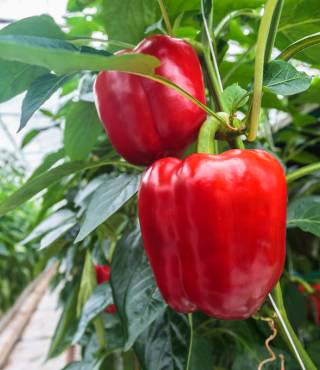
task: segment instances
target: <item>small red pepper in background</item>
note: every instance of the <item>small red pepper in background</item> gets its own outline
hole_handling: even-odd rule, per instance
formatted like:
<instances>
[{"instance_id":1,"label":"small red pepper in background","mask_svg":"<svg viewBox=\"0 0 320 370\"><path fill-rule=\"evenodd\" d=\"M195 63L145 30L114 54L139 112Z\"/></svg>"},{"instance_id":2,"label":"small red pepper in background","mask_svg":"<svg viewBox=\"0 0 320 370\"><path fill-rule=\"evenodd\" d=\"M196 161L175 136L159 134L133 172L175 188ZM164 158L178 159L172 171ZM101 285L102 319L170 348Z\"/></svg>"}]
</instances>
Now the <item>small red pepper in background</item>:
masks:
<instances>
[{"instance_id":1,"label":"small red pepper in background","mask_svg":"<svg viewBox=\"0 0 320 370\"><path fill-rule=\"evenodd\" d=\"M144 246L163 297L172 308L180 312L191 312L199 310L211 316L221 319L241 319L248 318L258 310L282 273L285 258L286 214L287 195L285 174L279 162L270 154L261 150L230 150L220 155L200 154L192 154L183 161L175 158L166 158L158 160L144 173L138 199L138 210Z\"/></svg>"},{"instance_id":2,"label":"small red pepper in background","mask_svg":"<svg viewBox=\"0 0 320 370\"><path fill-rule=\"evenodd\" d=\"M101 265L96 265L95 268L96 273L96 277L98 285L102 284L105 282L109 282L110 278L110 267L106 265L107 266ZM115 304L113 304L106 307L105 311L107 313L113 314L117 312L117 308L116 308Z\"/></svg>"},{"instance_id":3,"label":"small red pepper in background","mask_svg":"<svg viewBox=\"0 0 320 370\"><path fill-rule=\"evenodd\" d=\"M320 325L320 283L316 284L311 284L311 286L314 290L314 292L310 294L306 295L309 301L309 314L310 318L312 317L317 325ZM298 288L299 292L304 293L306 290L304 286L299 284Z\"/></svg>"},{"instance_id":4,"label":"small red pepper in background","mask_svg":"<svg viewBox=\"0 0 320 370\"><path fill-rule=\"evenodd\" d=\"M102 71L97 77L94 87L97 110L112 144L115 148L127 161L139 165L149 165L157 159L167 156L180 156L183 152L194 140L206 116L203 110L174 90L159 83L145 78L121 72L111 71ZM148 54L157 57L162 64L155 70L157 74L173 82L188 92L201 102L205 104L205 92L203 78L199 60L191 45L182 40L163 35L155 35L145 39L136 47L132 50L125 50L120 53Z\"/></svg>"}]
</instances>

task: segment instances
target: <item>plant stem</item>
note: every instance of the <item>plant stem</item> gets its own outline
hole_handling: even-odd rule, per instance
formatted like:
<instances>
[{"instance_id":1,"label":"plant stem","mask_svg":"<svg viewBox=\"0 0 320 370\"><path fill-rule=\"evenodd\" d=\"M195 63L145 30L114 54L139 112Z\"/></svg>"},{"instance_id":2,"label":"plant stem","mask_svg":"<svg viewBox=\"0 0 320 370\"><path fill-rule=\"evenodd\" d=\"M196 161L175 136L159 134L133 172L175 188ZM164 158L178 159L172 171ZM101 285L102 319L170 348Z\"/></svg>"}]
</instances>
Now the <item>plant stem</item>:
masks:
<instances>
[{"instance_id":1,"label":"plant stem","mask_svg":"<svg viewBox=\"0 0 320 370\"><path fill-rule=\"evenodd\" d=\"M283 338L289 345L290 349L298 361L300 365L302 370L315 370L317 369L308 354L303 347L299 339L295 333L288 319L286 311L283 300L280 282L279 281L274 289L274 297L269 293L269 298L273 306L276 313L275 321L279 329L280 333Z\"/></svg>"},{"instance_id":2,"label":"plant stem","mask_svg":"<svg viewBox=\"0 0 320 370\"><path fill-rule=\"evenodd\" d=\"M320 171L320 163L314 163L316 164L311 164L303 167L297 170L290 173L286 176L287 182L288 183L290 183L300 178L315 172Z\"/></svg>"},{"instance_id":3,"label":"plant stem","mask_svg":"<svg viewBox=\"0 0 320 370\"><path fill-rule=\"evenodd\" d=\"M194 336L193 329L193 317L191 312L189 315L188 313L188 318L190 329L190 339L188 355L186 370L190 370L191 364L192 351L193 343L193 334Z\"/></svg>"},{"instance_id":4,"label":"plant stem","mask_svg":"<svg viewBox=\"0 0 320 370\"><path fill-rule=\"evenodd\" d=\"M279 24L283 7L284 3L284 0L278 0L278 2L275 9L269 31L267 43L265 55L265 59L264 60L267 64L270 60L276 37Z\"/></svg>"},{"instance_id":5,"label":"plant stem","mask_svg":"<svg viewBox=\"0 0 320 370\"><path fill-rule=\"evenodd\" d=\"M233 11L223 18L217 26L214 33L215 37L217 38L225 26L233 19L237 17L244 16L255 18L257 18L261 16L258 12L252 9L242 9L234 11Z\"/></svg>"},{"instance_id":6,"label":"plant stem","mask_svg":"<svg viewBox=\"0 0 320 370\"><path fill-rule=\"evenodd\" d=\"M164 4L163 0L158 0L159 5L162 15L163 18L169 35L173 35L173 29L171 24L170 21L169 17Z\"/></svg>"},{"instance_id":7,"label":"plant stem","mask_svg":"<svg viewBox=\"0 0 320 370\"><path fill-rule=\"evenodd\" d=\"M218 121L213 117L208 117L206 121L203 124L199 132L197 147L197 152L200 153L217 154L218 150L217 149L216 141L214 140L215 136L216 133L219 127L219 121Z\"/></svg>"},{"instance_id":8,"label":"plant stem","mask_svg":"<svg viewBox=\"0 0 320 370\"><path fill-rule=\"evenodd\" d=\"M211 35L207 22L204 9L204 0L201 0L201 10L204 28L207 39L208 44L212 59L212 69L215 76L215 81L212 82L217 85L217 89L216 93L220 96L223 90L223 87L221 79L216 56L215 51L213 46L214 38L213 40L213 35ZM213 4L212 6L212 11L213 9Z\"/></svg>"},{"instance_id":9,"label":"plant stem","mask_svg":"<svg viewBox=\"0 0 320 370\"><path fill-rule=\"evenodd\" d=\"M320 44L320 32L319 32L307 36L303 38L298 40L290 45L284 50L281 53L277 58L278 59L282 60L287 61L293 57L293 56L302 51L310 47Z\"/></svg>"},{"instance_id":10,"label":"plant stem","mask_svg":"<svg viewBox=\"0 0 320 370\"><path fill-rule=\"evenodd\" d=\"M252 102L252 107L249 114L248 121L249 130L248 135L248 140L253 141L255 140L259 122L262 98L263 78L264 66L268 40L270 28L273 20L274 13L277 7L278 0L267 0L265 7L265 11L263 16L261 20L258 36L256 52L254 79L253 95Z\"/></svg>"},{"instance_id":11,"label":"plant stem","mask_svg":"<svg viewBox=\"0 0 320 370\"><path fill-rule=\"evenodd\" d=\"M197 105L210 115L214 117L219 121L224 124L224 120L215 112L207 106L193 97L192 95L185 90L181 88L177 85L159 75L146 75L139 73L133 73L133 74L147 78L151 80L156 81L163 84L164 85L174 89L182 95Z\"/></svg>"},{"instance_id":12,"label":"plant stem","mask_svg":"<svg viewBox=\"0 0 320 370\"><path fill-rule=\"evenodd\" d=\"M224 111L224 104L222 98L222 92L219 80L217 77L214 67L214 66L210 57L210 53L207 51L208 52L204 52L204 58L208 74L209 77L212 84L213 90L213 95L216 111Z\"/></svg>"}]
</instances>

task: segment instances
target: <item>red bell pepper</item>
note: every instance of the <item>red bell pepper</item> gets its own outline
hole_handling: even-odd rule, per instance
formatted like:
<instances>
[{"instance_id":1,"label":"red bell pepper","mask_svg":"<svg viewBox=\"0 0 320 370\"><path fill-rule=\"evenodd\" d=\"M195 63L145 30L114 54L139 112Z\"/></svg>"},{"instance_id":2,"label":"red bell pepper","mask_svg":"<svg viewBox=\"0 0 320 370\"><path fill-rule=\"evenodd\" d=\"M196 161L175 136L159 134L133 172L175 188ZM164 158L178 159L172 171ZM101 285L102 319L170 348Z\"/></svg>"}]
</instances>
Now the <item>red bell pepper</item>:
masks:
<instances>
[{"instance_id":1,"label":"red bell pepper","mask_svg":"<svg viewBox=\"0 0 320 370\"><path fill-rule=\"evenodd\" d=\"M311 284L311 286L314 290L314 292L310 294L308 294L308 304L309 302L308 309L309 317L313 319L317 325L320 325L320 283L316 284ZM303 285L298 285L298 289L301 293L305 293L306 289Z\"/></svg>"},{"instance_id":2,"label":"red bell pepper","mask_svg":"<svg viewBox=\"0 0 320 370\"><path fill-rule=\"evenodd\" d=\"M174 309L180 312L191 312L199 310L211 316L221 319L242 319L247 318L256 312L278 280L283 270L285 256L286 210L287 195L285 174L279 162L270 154L261 150L230 150L220 155L200 154L192 154L183 161L175 158L166 158L158 160L144 173L138 199L138 210L144 246L154 272L157 283L166 302Z\"/></svg>"},{"instance_id":3,"label":"red bell pepper","mask_svg":"<svg viewBox=\"0 0 320 370\"><path fill-rule=\"evenodd\" d=\"M206 116L203 110L174 90L154 81L127 73L112 71L102 71L97 77L95 84L95 95L97 110L112 144L115 148L127 161L139 165L148 165L157 159L167 156L179 156L196 137L198 131ZM147 54L157 57L162 64L156 70L157 74L166 78L187 91L201 102L205 104L205 92L201 67L197 55L191 46L184 41L163 35L156 35L144 39L134 50L125 50L121 53Z\"/></svg>"},{"instance_id":4,"label":"red bell pepper","mask_svg":"<svg viewBox=\"0 0 320 370\"><path fill-rule=\"evenodd\" d=\"M101 265L96 265L95 268L96 273L96 277L98 285L102 284L105 282L109 282L110 280L110 267L106 265L107 266ZM117 312L117 308L116 308L115 304L110 304L112 305L107 306L105 310L106 313L108 313L112 314Z\"/></svg>"}]
</instances>

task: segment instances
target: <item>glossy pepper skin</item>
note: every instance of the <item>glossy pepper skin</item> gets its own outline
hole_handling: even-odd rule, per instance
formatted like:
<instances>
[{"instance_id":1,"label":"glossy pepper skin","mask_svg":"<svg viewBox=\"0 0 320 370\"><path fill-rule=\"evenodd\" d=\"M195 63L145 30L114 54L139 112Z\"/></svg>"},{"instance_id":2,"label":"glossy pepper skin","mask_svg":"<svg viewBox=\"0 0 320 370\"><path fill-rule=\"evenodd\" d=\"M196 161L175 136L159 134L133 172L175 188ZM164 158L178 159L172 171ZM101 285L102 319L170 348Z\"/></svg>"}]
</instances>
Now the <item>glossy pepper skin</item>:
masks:
<instances>
[{"instance_id":1,"label":"glossy pepper skin","mask_svg":"<svg viewBox=\"0 0 320 370\"><path fill-rule=\"evenodd\" d=\"M246 319L257 311L279 278L283 270L285 255L286 206L287 197L285 174L279 162L270 154L261 150L230 150L220 155L200 154L192 154L183 161L175 158L165 158L157 161L144 173L139 193L138 202L139 218L145 249L150 261L157 283L166 302L174 309L180 312L191 312L199 310L211 316L221 319Z\"/></svg>"},{"instance_id":2,"label":"glossy pepper skin","mask_svg":"<svg viewBox=\"0 0 320 370\"><path fill-rule=\"evenodd\" d=\"M129 162L139 165L148 165L160 158L168 156L179 156L194 140L200 127L206 116L203 110L186 98L182 96L174 90L154 81L127 73L112 71L103 71L97 77L94 88L96 105L99 115L112 144L119 153ZM189 44L181 40L162 35L156 35L144 39L134 50L125 50L120 53L141 53L156 56L162 64L156 69L156 73L170 80L187 91L201 102L205 104L205 92L201 67L196 53Z\"/></svg>"},{"instance_id":3,"label":"glossy pepper skin","mask_svg":"<svg viewBox=\"0 0 320 370\"><path fill-rule=\"evenodd\" d=\"M109 282L110 278L110 267L106 265L107 266L101 265L96 265L95 267L96 277L98 285L102 284L105 282ZM112 314L117 312L117 309L115 305L113 304L106 307L105 312Z\"/></svg>"}]
</instances>

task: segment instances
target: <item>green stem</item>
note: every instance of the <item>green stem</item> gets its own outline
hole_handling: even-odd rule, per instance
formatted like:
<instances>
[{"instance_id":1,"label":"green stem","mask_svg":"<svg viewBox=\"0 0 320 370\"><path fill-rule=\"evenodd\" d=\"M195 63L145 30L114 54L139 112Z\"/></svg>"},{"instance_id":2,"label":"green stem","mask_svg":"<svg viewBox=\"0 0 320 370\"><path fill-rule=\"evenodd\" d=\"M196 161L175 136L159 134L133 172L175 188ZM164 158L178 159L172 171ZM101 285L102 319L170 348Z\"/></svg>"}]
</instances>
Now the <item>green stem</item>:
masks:
<instances>
[{"instance_id":1,"label":"green stem","mask_svg":"<svg viewBox=\"0 0 320 370\"><path fill-rule=\"evenodd\" d=\"M194 336L193 329L193 317L191 312L189 315L188 313L188 318L190 329L190 339L188 355L186 370L190 370L191 368L192 348L193 350L193 334Z\"/></svg>"},{"instance_id":2,"label":"green stem","mask_svg":"<svg viewBox=\"0 0 320 370\"><path fill-rule=\"evenodd\" d=\"M300 178L315 172L320 171L320 163L314 163L316 164L311 164L303 167L297 170L290 173L286 176L287 182L288 183L290 183Z\"/></svg>"},{"instance_id":3,"label":"green stem","mask_svg":"<svg viewBox=\"0 0 320 370\"><path fill-rule=\"evenodd\" d=\"M270 61L276 37L279 24L281 16L284 3L284 0L278 0L278 2L274 11L272 22L270 26L267 43L265 55L265 63L267 63Z\"/></svg>"},{"instance_id":4,"label":"green stem","mask_svg":"<svg viewBox=\"0 0 320 370\"><path fill-rule=\"evenodd\" d=\"M156 81L166 86L174 89L182 95L197 105L210 115L214 117L219 121L224 124L224 121L220 116L207 106L193 97L192 95L185 90L181 88L177 85L173 83L169 80L162 77L163 76L155 75L146 75L139 73L132 73L132 74L144 77L154 81Z\"/></svg>"},{"instance_id":5,"label":"green stem","mask_svg":"<svg viewBox=\"0 0 320 370\"><path fill-rule=\"evenodd\" d=\"M288 319L286 311L283 300L280 282L279 281L273 291L274 297L269 293L269 298L271 302L276 313L275 321L278 328L282 337L287 343L292 353L293 353L300 365L301 369L306 370L315 370L317 369L310 357L303 347L299 339L295 333Z\"/></svg>"},{"instance_id":6,"label":"green stem","mask_svg":"<svg viewBox=\"0 0 320 370\"><path fill-rule=\"evenodd\" d=\"M264 13L260 25L258 36L256 52L255 68L254 75L254 84L253 91L252 106L249 115L249 120L248 124L249 128L248 135L248 140L253 141L255 140L259 122L261 106L262 96L263 81L263 77L265 58L270 28L272 24L274 13L277 7L278 0L267 0Z\"/></svg>"},{"instance_id":7,"label":"green stem","mask_svg":"<svg viewBox=\"0 0 320 370\"><path fill-rule=\"evenodd\" d=\"M207 22L204 9L204 0L201 0L201 10L204 28L208 43L208 44L212 59L212 69L215 76L213 83L217 85L217 89L216 93L220 96L223 90L223 87L219 70L216 56L215 51L213 46L214 42L214 40L213 36L210 32ZM213 10L213 3L212 5L212 12Z\"/></svg>"},{"instance_id":8,"label":"green stem","mask_svg":"<svg viewBox=\"0 0 320 370\"><path fill-rule=\"evenodd\" d=\"M225 111L224 107L224 103L222 99L222 92L219 80L218 79L215 71L214 66L210 57L210 53L209 52L205 52L204 54L204 58L208 74L209 77L212 84L213 90L213 95L216 111Z\"/></svg>"},{"instance_id":9,"label":"green stem","mask_svg":"<svg viewBox=\"0 0 320 370\"><path fill-rule=\"evenodd\" d=\"M233 19L237 17L245 16L249 17L256 18L260 17L260 13L255 10L251 9L240 9L230 13L222 19L218 25L217 26L214 33L216 38L219 36L225 26Z\"/></svg>"},{"instance_id":10,"label":"green stem","mask_svg":"<svg viewBox=\"0 0 320 370\"><path fill-rule=\"evenodd\" d=\"M282 60L287 61L293 57L293 56L302 51L310 47L320 44L320 32L319 32L307 36L303 38L298 40L290 45L284 50L281 53L277 58L278 59Z\"/></svg>"},{"instance_id":11,"label":"green stem","mask_svg":"<svg viewBox=\"0 0 320 370\"><path fill-rule=\"evenodd\" d=\"M173 35L173 29L167 12L163 0L158 0L159 5L162 15L163 18L169 35Z\"/></svg>"},{"instance_id":12,"label":"green stem","mask_svg":"<svg viewBox=\"0 0 320 370\"><path fill-rule=\"evenodd\" d=\"M200 153L217 154L217 147L215 139L214 141L215 135L219 127L219 121L217 120L213 117L208 117L206 121L203 124L199 132L197 147L197 152Z\"/></svg>"}]
</instances>

